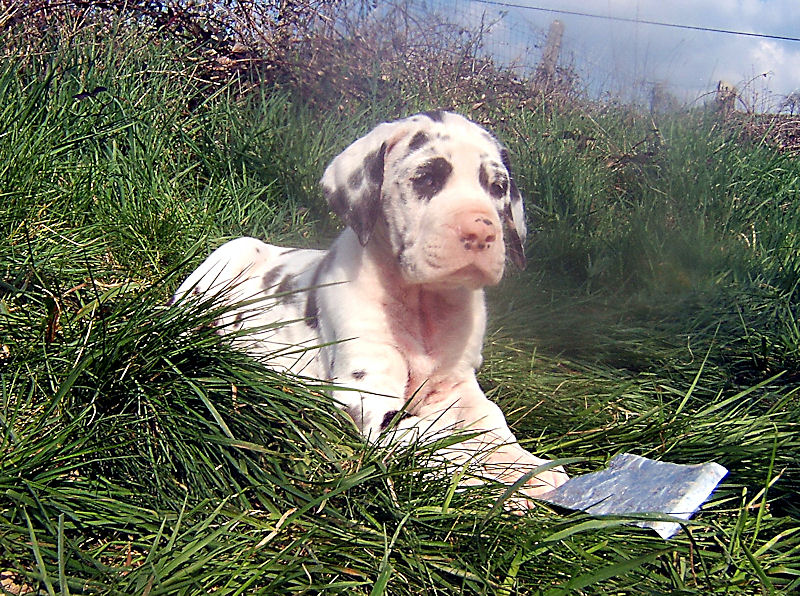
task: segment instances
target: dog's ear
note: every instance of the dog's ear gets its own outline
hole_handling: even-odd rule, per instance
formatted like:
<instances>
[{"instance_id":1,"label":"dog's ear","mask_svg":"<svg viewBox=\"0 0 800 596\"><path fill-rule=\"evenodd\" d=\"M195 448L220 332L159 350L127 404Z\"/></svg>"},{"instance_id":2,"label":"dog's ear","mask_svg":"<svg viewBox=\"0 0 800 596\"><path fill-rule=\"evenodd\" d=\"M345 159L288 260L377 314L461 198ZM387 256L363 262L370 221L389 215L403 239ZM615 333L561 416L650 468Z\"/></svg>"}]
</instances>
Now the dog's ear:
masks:
<instances>
[{"instance_id":1,"label":"dog's ear","mask_svg":"<svg viewBox=\"0 0 800 596\"><path fill-rule=\"evenodd\" d=\"M526 265L526 259L524 251L524 244L527 232L524 207L521 194L513 178L508 152L504 147L501 151L501 160L509 175L509 202L504 205L503 217L506 230L508 254L512 262L520 269L524 269Z\"/></svg>"},{"instance_id":2,"label":"dog's ear","mask_svg":"<svg viewBox=\"0 0 800 596\"><path fill-rule=\"evenodd\" d=\"M380 124L369 133L353 143L333 159L325 171L321 181L324 195L330 207L356 234L362 247L369 241L376 220L381 216L381 200L384 175L384 158L393 145L403 136L403 121Z\"/></svg>"}]
</instances>

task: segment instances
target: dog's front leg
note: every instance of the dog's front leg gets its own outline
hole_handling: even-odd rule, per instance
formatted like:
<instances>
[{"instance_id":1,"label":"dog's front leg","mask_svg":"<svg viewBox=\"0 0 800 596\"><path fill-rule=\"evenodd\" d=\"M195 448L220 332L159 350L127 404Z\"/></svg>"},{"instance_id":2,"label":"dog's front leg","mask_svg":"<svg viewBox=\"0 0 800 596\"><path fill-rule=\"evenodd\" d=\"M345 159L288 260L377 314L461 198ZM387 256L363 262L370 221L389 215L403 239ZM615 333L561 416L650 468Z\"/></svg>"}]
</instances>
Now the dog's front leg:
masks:
<instances>
[{"instance_id":1,"label":"dog's front leg","mask_svg":"<svg viewBox=\"0 0 800 596\"><path fill-rule=\"evenodd\" d=\"M332 398L353 420L363 436L371 442L377 442L388 428L401 426L405 429L413 428L419 420L407 408L405 396L408 379L408 368L405 360L398 350L382 343L365 341L350 342L346 340L323 348L330 364L330 378L338 388L332 392Z\"/></svg>"},{"instance_id":2,"label":"dog's front leg","mask_svg":"<svg viewBox=\"0 0 800 596\"><path fill-rule=\"evenodd\" d=\"M477 435L451 447L446 455L455 463L471 463L470 468L475 476L499 481L508 484L513 484L524 475L550 462L534 455L519 445L499 407L485 396L473 375L453 387L453 400L450 411L459 421L458 426L465 431L475 431ZM558 466L532 476L521 489L520 493L528 497L535 497L561 485L569 479L562 466Z\"/></svg>"}]
</instances>

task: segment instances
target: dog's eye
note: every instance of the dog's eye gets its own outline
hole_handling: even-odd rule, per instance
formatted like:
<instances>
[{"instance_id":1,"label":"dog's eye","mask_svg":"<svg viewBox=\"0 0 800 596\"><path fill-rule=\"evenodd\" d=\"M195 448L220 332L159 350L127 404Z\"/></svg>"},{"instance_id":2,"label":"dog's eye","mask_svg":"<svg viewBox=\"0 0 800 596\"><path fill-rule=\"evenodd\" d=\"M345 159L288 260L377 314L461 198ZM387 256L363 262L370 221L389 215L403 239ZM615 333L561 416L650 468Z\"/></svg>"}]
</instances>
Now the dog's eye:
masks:
<instances>
[{"instance_id":1,"label":"dog's eye","mask_svg":"<svg viewBox=\"0 0 800 596\"><path fill-rule=\"evenodd\" d=\"M411 180L413 188L420 198L429 199L441 191L445 185L452 171L452 167L450 163L443 158L435 158L422 165Z\"/></svg>"},{"instance_id":2,"label":"dog's eye","mask_svg":"<svg viewBox=\"0 0 800 596\"><path fill-rule=\"evenodd\" d=\"M490 186L489 191L491 195L496 198L504 197L507 191L508 187L508 182L503 179L493 182Z\"/></svg>"},{"instance_id":3,"label":"dog's eye","mask_svg":"<svg viewBox=\"0 0 800 596\"><path fill-rule=\"evenodd\" d=\"M433 174L430 172L424 172L413 178L412 182L417 190L431 190L435 188L436 184Z\"/></svg>"}]
</instances>

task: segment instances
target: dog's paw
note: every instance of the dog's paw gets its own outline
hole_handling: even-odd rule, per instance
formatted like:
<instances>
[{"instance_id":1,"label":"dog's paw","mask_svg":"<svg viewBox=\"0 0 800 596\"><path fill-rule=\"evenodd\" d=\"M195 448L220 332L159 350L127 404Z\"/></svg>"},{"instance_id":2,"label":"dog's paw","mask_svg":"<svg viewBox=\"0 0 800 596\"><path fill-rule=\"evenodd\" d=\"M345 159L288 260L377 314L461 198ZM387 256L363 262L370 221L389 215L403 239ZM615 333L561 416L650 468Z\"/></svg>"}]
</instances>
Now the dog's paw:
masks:
<instances>
[{"instance_id":1,"label":"dog's paw","mask_svg":"<svg viewBox=\"0 0 800 596\"><path fill-rule=\"evenodd\" d=\"M561 466L559 466L540 473L530 478L521 489L527 496L535 498L559 487L568 481L569 477Z\"/></svg>"},{"instance_id":2,"label":"dog's paw","mask_svg":"<svg viewBox=\"0 0 800 596\"><path fill-rule=\"evenodd\" d=\"M533 509L536 505L536 501L543 495L567 482L569 477L561 466L540 473L532 477L504 502L504 508L510 512L519 515L524 515L528 510ZM547 463L543 459L541 463Z\"/></svg>"}]
</instances>

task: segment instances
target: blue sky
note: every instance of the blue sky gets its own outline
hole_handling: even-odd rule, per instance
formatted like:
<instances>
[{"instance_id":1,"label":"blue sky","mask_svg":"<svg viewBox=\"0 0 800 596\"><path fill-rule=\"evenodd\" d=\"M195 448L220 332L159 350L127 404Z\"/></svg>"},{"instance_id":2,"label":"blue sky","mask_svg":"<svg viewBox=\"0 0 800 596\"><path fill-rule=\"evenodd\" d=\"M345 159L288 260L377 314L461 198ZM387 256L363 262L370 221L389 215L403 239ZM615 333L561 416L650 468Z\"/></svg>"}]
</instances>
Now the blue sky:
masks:
<instances>
[{"instance_id":1,"label":"blue sky","mask_svg":"<svg viewBox=\"0 0 800 596\"><path fill-rule=\"evenodd\" d=\"M657 82L683 101L695 101L714 88L718 80L725 80L742 89L742 98L758 110L773 109L783 96L800 89L800 42L795 42L689 30L571 15L558 14L478 3L471 0L440 0L442 5L451 4L467 23L479 23L482 14L491 26L486 42L487 50L521 62L538 60L539 50L530 46L542 41L551 21L556 18L565 24L562 57L577 68L585 85L594 92L606 91L629 98L637 97L647 86ZM793 37L800 37L800 0L508 0L509 3L644 20Z\"/></svg>"}]
</instances>

